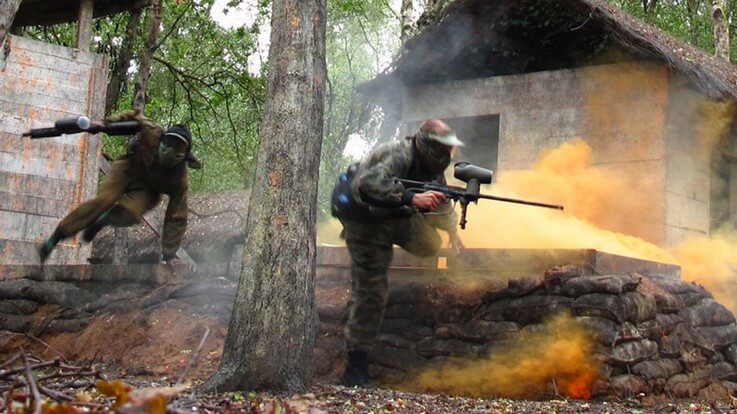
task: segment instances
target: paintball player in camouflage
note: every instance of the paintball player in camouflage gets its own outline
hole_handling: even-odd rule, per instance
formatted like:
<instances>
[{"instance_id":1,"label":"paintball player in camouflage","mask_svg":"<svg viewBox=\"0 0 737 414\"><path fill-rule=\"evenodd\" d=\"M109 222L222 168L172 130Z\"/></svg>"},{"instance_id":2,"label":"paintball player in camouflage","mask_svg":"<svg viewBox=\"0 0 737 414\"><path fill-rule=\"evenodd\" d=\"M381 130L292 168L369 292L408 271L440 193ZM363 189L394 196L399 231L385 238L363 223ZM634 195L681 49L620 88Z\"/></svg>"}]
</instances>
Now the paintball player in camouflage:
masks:
<instances>
[{"instance_id":1,"label":"paintball player in camouflage","mask_svg":"<svg viewBox=\"0 0 737 414\"><path fill-rule=\"evenodd\" d=\"M188 216L187 194L188 184L188 164L195 169L201 166L191 153L192 139L188 127L178 124L166 129L146 118L139 112L128 110L109 117L106 122L139 121L142 127L128 148L127 153L114 161L96 197L79 205L60 222L54 232L39 248L40 261L44 262L59 242L74 235L83 230L83 241L90 242L101 229L108 225L124 227L138 223L143 214L156 206L159 202L162 194L167 194L169 198L163 227L162 242L163 261L173 267L180 261L176 255L186 229Z\"/></svg>"},{"instance_id":2,"label":"paintball player in camouflage","mask_svg":"<svg viewBox=\"0 0 737 414\"><path fill-rule=\"evenodd\" d=\"M383 318L388 292L387 272L392 259L394 243L416 256L431 256L436 255L442 242L436 227L449 233L451 244L457 249L463 247L456 231L457 220L451 203L441 192L431 191L417 193L403 187L394 178L428 181L445 184L444 170L449 166L455 148L464 144L445 123L434 118L423 122L414 136L381 145L370 152L360 164L351 166L347 174L340 177L333 195L333 215L341 219L344 229L343 233L351 259L352 295L346 331L348 363L341 382L346 385L371 385L367 355L372 346Z\"/></svg>"}]
</instances>

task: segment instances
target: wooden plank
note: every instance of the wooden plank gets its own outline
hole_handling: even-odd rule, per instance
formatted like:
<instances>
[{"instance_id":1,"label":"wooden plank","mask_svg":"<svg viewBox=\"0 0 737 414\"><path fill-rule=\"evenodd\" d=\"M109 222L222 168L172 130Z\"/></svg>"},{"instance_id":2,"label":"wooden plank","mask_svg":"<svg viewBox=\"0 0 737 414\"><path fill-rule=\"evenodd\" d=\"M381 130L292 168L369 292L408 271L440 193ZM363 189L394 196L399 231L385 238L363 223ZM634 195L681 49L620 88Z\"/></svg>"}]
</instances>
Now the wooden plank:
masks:
<instances>
[{"instance_id":1,"label":"wooden plank","mask_svg":"<svg viewBox=\"0 0 737 414\"><path fill-rule=\"evenodd\" d=\"M0 239L0 251L5 264L38 264L39 260L37 250L39 244L41 240L37 242L31 242L12 240L6 240ZM77 247L73 248L66 244L59 244L47 262L49 264L74 263L77 258Z\"/></svg>"},{"instance_id":2,"label":"wooden plank","mask_svg":"<svg viewBox=\"0 0 737 414\"><path fill-rule=\"evenodd\" d=\"M57 55L50 55L42 54L32 51L19 51L14 49L8 57L7 61L8 65L15 64L23 66L32 66L45 69L51 72L58 72L66 74L80 74L84 68L91 68L93 65L76 60ZM81 75L79 80L83 81L85 75Z\"/></svg>"},{"instance_id":3,"label":"wooden plank","mask_svg":"<svg viewBox=\"0 0 737 414\"><path fill-rule=\"evenodd\" d=\"M66 85L58 82L56 78L56 73L47 71L42 78L33 78L16 76L11 74L5 74L1 83L5 96L12 96L11 93L21 97L21 93L38 95L81 103L87 103L88 99L86 86L82 81L75 85Z\"/></svg>"},{"instance_id":4,"label":"wooden plank","mask_svg":"<svg viewBox=\"0 0 737 414\"><path fill-rule=\"evenodd\" d=\"M51 57L68 61L88 66L102 66L102 59L101 55L88 52L84 52L76 49L54 44L25 37L15 36L11 36L12 41L11 45L12 49L10 54L23 57L40 55L41 58Z\"/></svg>"},{"instance_id":5,"label":"wooden plank","mask_svg":"<svg viewBox=\"0 0 737 414\"><path fill-rule=\"evenodd\" d=\"M57 180L29 175L11 173L0 171L0 188L4 189L13 194L30 195L34 195L43 194L46 198L71 201L69 195L74 193L77 183L72 181L62 180Z\"/></svg>"},{"instance_id":6,"label":"wooden plank","mask_svg":"<svg viewBox=\"0 0 737 414\"><path fill-rule=\"evenodd\" d=\"M3 99L3 95L0 93L0 113L10 114L21 119L30 119L33 121L29 124L24 124L21 129L17 132L19 136L25 129L32 128L53 126L53 123L58 119L70 116L80 115L80 113L69 112L67 109L59 108L50 108L36 107L25 103L13 102ZM49 138L60 140L63 138ZM13 133L16 131L5 131Z\"/></svg>"},{"instance_id":7,"label":"wooden plank","mask_svg":"<svg viewBox=\"0 0 737 414\"><path fill-rule=\"evenodd\" d=\"M32 118L37 124L33 123L32 127L47 127L51 125L58 119L65 117L83 114L82 108L77 104L68 105L62 102L52 105L36 105L32 102L17 102L9 100L4 96L0 95L0 111L7 113L14 113L19 114L19 116Z\"/></svg>"},{"instance_id":8,"label":"wooden plank","mask_svg":"<svg viewBox=\"0 0 737 414\"><path fill-rule=\"evenodd\" d=\"M40 216L11 211L0 210L0 239L31 242L37 242L41 241L50 234L51 234L59 220L57 217Z\"/></svg>"},{"instance_id":9,"label":"wooden plank","mask_svg":"<svg viewBox=\"0 0 737 414\"><path fill-rule=\"evenodd\" d=\"M11 83L3 83L3 100L16 103L21 103L39 108L59 109L66 110L74 113L83 114L87 114L87 96L86 92L78 89L72 89L64 90L53 84L45 85L45 89L21 85L15 85Z\"/></svg>"},{"instance_id":10,"label":"wooden plank","mask_svg":"<svg viewBox=\"0 0 737 414\"><path fill-rule=\"evenodd\" d=\"M74 164L79 163L81 158L81 147L72 142L59 142L45 139L41 140L33 140L29 138L23 138L4 132L0 131L0 152L2 152L43 159L61 159Z\"/></svg>"},{"instance_id":11,"label":"wooden plank","mask_svg":"<svg viewBox=\"0 0 737 414\"><path fill-rule=\"evenodd\" d=\"M44 78L48 75L49 70L45 68L41 68L30 65L9 65L3 73L7 76L11 76L23 79L35 79L39 80L39 84L37 86L41 87L45 86ZM54 72L54 78L57 85L62 87L73 88L85 88L85 78L79 73Z\"/></svg>"},{"instance_id":12,"label":"wooden plank","mask_svg":"<svg viewBox=\"0 0 737 414\"><path fill-rule=\"evenodd\" d=\"M4 242L0 256L5 264L10 260L36 260L33 243L40 241L51 233L62 215L83 199L93 197L97 188L97 166L100 149L100 137L89 137L85 133L33 141L20 139L21 133L30 128L49 127L59 118L82 114L102 117L104 109L105 81L108 61L105 56L22 38L13 38L6 72L0 79L0 119L1 123L0 169L0 191L0 233ZM60 260L73 263L83 261L89 253L89 247L80 247L77 238L64 243L66 253L53 254ZM32 251L31 257L24 249Z\"/></svg>"},{"instance_id":13,"label":"wooden plank","mask_svg":"<svg viewBox=\"0 0 737 414\"><path fill-rule=\"evenodd\" d=\"M0 190L0 210L12 211L30 214L58 218L69 208L69 200L62 200L32 195L15 194L7 191Z\"/></svg>"},{"instance_id":14,"label":"wooden plank","mask_svg":"<svg viewBox=\"0 0 737 414\"><path fill-rule=\"evenodd\" d=\"M18 157L13 154L9 154L4 152L0 152L0 171L37 176L47 178L77 182L79 178L79 163L70 163L60 160L47 159L31 157Z\"/></svg>"}]
</instances>

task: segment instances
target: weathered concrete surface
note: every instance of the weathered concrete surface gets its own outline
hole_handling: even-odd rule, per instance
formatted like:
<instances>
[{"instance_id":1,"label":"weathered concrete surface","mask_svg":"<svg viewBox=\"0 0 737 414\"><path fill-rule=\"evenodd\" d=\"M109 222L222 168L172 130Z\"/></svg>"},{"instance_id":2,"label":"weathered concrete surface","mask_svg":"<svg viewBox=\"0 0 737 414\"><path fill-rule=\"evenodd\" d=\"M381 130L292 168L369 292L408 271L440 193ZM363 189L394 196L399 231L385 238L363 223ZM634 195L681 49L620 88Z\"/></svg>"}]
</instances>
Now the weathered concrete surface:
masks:
<instances>
[{"instance_id":1,"label":"weathered concrete surface","mask_svg":"<svg viewBox=\"0 0 737 414\"><path fill-rule=\"evenodd\" d=\"M20 137L26 129L52 126L55 120L63 117L85 115L98 119L103 117L108 64L105 56L90 53L10 35L8 44L10 49L5 68L0 72L0 258L3 264L32 264L37 262L35 244L51 233L61 217L78 204L96 194L98 177L97 173L101 142L98 137L85 134L33 140ZM81 246L75 238L61 244L50 259L50 263L84 263L89 253L89 248Z\"/></svg>"},{"instance_id":2,"label":"weathered concrete surface","mask_svg":"<svg viewBox=\"0 0 737 414\"><path fill-rule=\"evenodd\" d=\"M575 138L582 138L592 148L593 165L615 172L642 198L637 228L606 228L637 236L660 246L672 246L690 236L708 234L711 215L709 193L711 187L710 146L716 143L724 132L724 120L733 119L721 106L704 98L685 83L675 78L664 66L644 63L621 63L569 69L447 82L408 89L404 94L402 121L408 126L428 117L475 120L498 115L498 139L474 142L458 155L488 153L497 156L496 167L500 172L530 168L540 153ZM727 201L737 213L737 197L729 193Z\"/></svg>"}]
</instances>

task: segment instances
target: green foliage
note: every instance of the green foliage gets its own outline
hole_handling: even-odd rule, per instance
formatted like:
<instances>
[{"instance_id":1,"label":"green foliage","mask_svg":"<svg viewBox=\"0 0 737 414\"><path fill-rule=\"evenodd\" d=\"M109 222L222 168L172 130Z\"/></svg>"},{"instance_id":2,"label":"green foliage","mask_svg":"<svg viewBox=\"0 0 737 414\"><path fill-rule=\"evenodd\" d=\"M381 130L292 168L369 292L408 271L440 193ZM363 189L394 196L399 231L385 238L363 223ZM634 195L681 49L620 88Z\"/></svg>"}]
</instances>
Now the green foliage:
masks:
<instances>
[{"instance_id":1,"label":"green foliage","mask_svg":"<svg viewBox=\"0 0 737 414\"><path fill-rule=\"evenodd\" d=\"M658 28L703 50L710 54L714 54L714 40L711 17L711 1L705 0L686 0L658 1L652 15L646 16L642 0L609 0L609 3L619 7L629 13L651 23ZM728 22L732 22L737 10L737 1L728 1L726 10ZM737 41L737 31L734 27L730 27L730 44L735 45ZM731 62L737 62L737 48L732 45L730 57Z\"/></svg>"},{"instance_id":2,"label":"green foliage","mask_svg":"<svg viewBox=\"0 0 737 414\"><path fill-rule=\"evenodd\" d=\"M255 166L261 110L265 97L266 83L263 73L249 74L248 58L256 49L255 37L259 28L242 27L233 29L223 29L209 16L215 0L163 0L162 27L149 81L145 114L165 126L176 123L188 123L194 137L194 151L206 166L201 170L192 172L189 185L193 191L208 191L245 187L247 173ZM95 19L92 51L109 55L112 64L120 50L129 13ZM71 23L56 26L26 28L24 35L53 43L72 46L75 38L75 28ZM144 39L147 34L147 19L143 19L135 40L134 63L128 74L128 85L113 112L131 107L133 89ZM114 157L124 153L128 139L121 137L105 137L103 152ZM256 11L263 14L263 8Z\"/></svg>"},{"instance_id":3,"label":"green foliage","mask_svg":"<svg viewBox=\"0 0 737 414\"><path fill-rule=\"evenodd\" d=\"M386 1L374 0L361 1L353 0L338 0L328 2L328 14L326 38L326 55L328 71L328 80L325 90L325 117L318 201L319 208L327 210L330 193L338 175L345 170L351 159L343 155L346 144L351 136L355 135L370 142L376 139L381 120L381 113L368 102L358 89L360 84L373 78L389 63L388 59L399 49L398 22Z\"/></svg>"}]
</instances>

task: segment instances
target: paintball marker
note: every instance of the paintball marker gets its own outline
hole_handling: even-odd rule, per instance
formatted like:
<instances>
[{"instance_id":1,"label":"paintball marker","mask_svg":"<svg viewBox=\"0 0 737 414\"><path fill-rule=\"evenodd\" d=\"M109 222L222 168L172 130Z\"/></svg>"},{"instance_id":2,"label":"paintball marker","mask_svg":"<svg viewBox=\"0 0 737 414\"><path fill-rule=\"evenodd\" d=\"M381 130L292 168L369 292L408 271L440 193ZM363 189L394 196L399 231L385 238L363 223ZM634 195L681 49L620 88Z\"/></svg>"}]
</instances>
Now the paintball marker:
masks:
<instances>
[{"instance_id":1,"label":"paintball marker","mask_svg":"<svg viewBox=\"0 0 737 414\"><path fill-rule=\"evenodd\" d=\"M447 197L455 201L459 201L461 205L461 209L460 228L464 229L467 222L466 217L466 213L467 207L470 202L477 202L478 199L486 199L542 207L563 210L564 206L539 202L482 194L480 194L480 184L490 184L492 179L493 171L465 162L460 162L455 164L454 169L454 177L466 183L466 188L436 184L431 182L425 182L396 178L395 180L401 183L410 191L423 192L431 190L441 192Z\"/></svg>"},{"instance_id":2,"label":"paintball marker","mask_svg":"<svg viewBox=\"0 0 737 414\"><path fill-rule=\"evenodd\" d=\"M103 132L109 135L130 135L139 131L142 125L137 121L103 122L97 122L91 121L87 116L78 116L76 117L70 117L57 120L53 128L44 128L32 129L23 133L23 136L28 136L32 139L52 137L59 136L63 134L72 134L85 132L93 134Z\"/></svg>"}]
</instances>

